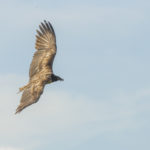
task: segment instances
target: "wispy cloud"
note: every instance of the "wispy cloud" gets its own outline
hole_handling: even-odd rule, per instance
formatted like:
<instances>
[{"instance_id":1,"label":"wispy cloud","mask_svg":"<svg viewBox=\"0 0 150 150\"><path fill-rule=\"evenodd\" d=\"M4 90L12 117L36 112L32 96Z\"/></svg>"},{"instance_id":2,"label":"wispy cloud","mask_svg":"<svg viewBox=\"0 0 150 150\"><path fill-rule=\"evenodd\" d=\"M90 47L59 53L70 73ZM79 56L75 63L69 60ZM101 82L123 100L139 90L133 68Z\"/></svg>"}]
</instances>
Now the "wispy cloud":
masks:
<instances>
[{"instance_id":1,"label":"wispy cloud","mask_svg":"<svg viewBox=\"0 0 150 150\"><path fill-rule=\"evenodd\" d=\"M70 145L75 145L82 141L92 138L100 134L110 132L121 132L127 130L138 130L144 124L140 124L140 118L137 117L145 111L149 112L148 108L150 104L144 97L150 97L150 92L146 92L140 91L131 95L119 94L111 99L107 100L95 100L86 96L78 95L74 96L73 93L69 93L65 91L54 91L47 86L43 95L38 103L31 106L26 109L20 114L14 116L14 111L18 103L19 103L20 95L16 95L17 87L20 82L22 82L21 77L13 75L13 76L10 75L6 77L1 76L1 83L5 82L5 88L0 88L3 92L0 96L1 102L1 111L0 118L4 121L1 123L0 134L1 132L0 138L1 140L0 145L2 141L9 144L13 138L15 144L19 143L19 147L20 146L26 147L26 144L31 146L34 149L40 139L41 143L47 143L47 140L43 141L41 136L45 136L52 140L54 143L63 139L63 142L70 141ZM29 141L30 136L36 136L33 144L30 139ZM144 101L142 107L140 105L140 100ZM74 143L73 141L74 137L77 141ZM20 136L22 137L20 140Z\"/></svg>"}]
</instances>

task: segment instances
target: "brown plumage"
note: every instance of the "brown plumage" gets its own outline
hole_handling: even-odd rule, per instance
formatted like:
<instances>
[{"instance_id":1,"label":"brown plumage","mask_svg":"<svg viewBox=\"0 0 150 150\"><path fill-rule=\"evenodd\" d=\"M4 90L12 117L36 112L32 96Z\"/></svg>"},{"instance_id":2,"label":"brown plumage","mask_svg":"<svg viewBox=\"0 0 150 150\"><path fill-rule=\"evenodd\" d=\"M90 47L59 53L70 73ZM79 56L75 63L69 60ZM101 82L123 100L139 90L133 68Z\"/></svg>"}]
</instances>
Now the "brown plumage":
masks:
<instances>
[{"instance_id":1,"label":"brown plumage","mask_svg":"<svg viewBox=\"0 0 150 150\"><path fill-rule=\"evenodd\" d=\"M44 21L45 22L40 24L42 25L39 25L40 31L37 30L36 40L35 47L37 50L34 54L33 59L30 66L29 75L29 80L28 84L18 90L21 92L22 91L23 93L21 98L20 103L17 109L16 108L16 113L18 113L22 111L23 109L32 104L37 102L43 92L44 88L46 84L54 82L58 80L62 81L63 79L58 76L54 75L53 72L52 67L55 55L56 55L56 38L54 30L50 22Z\"/></svg>"}]
</instances>

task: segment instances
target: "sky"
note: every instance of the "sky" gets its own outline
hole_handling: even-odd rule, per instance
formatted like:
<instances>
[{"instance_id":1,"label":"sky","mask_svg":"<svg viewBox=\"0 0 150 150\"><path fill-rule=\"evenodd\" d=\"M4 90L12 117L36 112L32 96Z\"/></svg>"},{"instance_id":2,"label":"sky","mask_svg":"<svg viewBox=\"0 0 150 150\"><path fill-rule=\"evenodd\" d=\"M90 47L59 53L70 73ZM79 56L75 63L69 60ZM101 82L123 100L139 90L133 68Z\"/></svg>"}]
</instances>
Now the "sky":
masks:
<instances>
[{"instance_id":1,"label":"sky","mask_svg":"<svg viewBox=\"0 0 150 150\"><path fill-rule=\"evenodd\" d=\"M23 0L4 1L0 0L0 17L1 21L0 26L0 53L0 92L0 150L40 150L44 149L61 150L139 150L149 150L150 146L149 142L150 136L150 69L149 70L150 62L150 27L150 1L146 0L128 0L124 1L116 0L78 0L74 1L68 0ZM18 88L24 86L28 81L28 76L29 68L35 49L35 37L38 26L43 20L47 20L51 22L55 30L57 39L57 54L54 62L53 69L55 73L64 79L64 82L57 82L46 86L43 94L37 103L27 108L18 115L14 115L15 110L20 100L21 94L17 94Z\"/></svg>"}]
</instances>

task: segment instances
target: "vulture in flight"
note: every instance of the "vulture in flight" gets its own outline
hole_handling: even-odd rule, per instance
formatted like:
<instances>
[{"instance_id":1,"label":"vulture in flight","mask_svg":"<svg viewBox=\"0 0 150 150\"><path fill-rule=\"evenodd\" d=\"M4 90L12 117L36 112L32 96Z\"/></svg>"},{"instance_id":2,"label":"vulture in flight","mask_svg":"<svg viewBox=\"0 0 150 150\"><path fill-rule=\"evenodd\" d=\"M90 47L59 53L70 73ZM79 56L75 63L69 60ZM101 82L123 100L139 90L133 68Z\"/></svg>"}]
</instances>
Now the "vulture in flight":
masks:
<instances>
[{"instance_id":1,"label":"vulture in flight","mask_svg":"<svg viewBox=\"0 0 150 150\"><path fill-rule=\"evenodd\" d=\"M21 112L23 109L32 104L37 102L43 92L45 85L59 80L62 81L64 80L60 77L54 74L53 71L52 67L53 63L56 53L57 48L56 45L56 38L54 30L50 22L45 21L39 25L39 27L40 30L37 30L36 40L35 47L37 51L34 54L32 61L30 65L29 74L29 80L28 84L19 89L19 92L23 92L20 102L19 106L17 107L16 112L17 113Z\"/></svg>"}]
</instances>

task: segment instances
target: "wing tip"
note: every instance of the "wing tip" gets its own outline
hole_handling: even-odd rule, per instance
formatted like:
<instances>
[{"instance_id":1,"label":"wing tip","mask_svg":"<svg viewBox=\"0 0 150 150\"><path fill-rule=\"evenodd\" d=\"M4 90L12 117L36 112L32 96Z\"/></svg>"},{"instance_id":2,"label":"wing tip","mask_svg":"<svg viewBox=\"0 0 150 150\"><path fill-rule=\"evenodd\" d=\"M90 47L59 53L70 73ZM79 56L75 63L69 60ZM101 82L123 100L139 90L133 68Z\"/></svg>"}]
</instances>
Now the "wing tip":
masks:
<instances>
[{"instance_id":1,"label":"wing tip","mask_svg":"<svg viewBox=\"0 0 150 150\"><path fill-rule=\"evenodd\" d=\"M44 26L47 26L45 27L55 35L54 29L50 21L45 20L44 19L42 23L41 21L41 25L44 24Z\"/></svg>"},{"instance_id":2,"label":"wing tip","mask_svg":"<svg viewBox=\"0 0 150 150\"><path fill-rule=\"evenodd\" d=\"M46 20L43 20L39 26L39 28L35 31L37 32L36 37L35 49L39 50L42 49L40 45L36 44L39 42L36 41L40 41L39 43L42 43L43 45L46 44L52 45L52 43L56 43L56 37L55 32L50 22Z\"/></svg>"}]
</instances>

